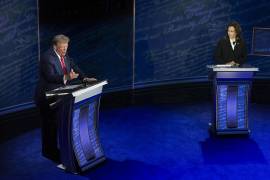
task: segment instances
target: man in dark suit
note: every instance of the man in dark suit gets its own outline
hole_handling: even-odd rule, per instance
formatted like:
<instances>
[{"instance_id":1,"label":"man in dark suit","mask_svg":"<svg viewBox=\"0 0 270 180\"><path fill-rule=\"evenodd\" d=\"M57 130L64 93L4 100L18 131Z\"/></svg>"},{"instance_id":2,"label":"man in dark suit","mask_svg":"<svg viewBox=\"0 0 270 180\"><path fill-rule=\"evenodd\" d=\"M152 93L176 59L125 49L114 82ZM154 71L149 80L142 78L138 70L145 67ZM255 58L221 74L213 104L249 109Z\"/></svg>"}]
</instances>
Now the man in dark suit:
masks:
<instances>
[{"instance_id":1,"label":"man in dark suit","mask_svg":"<svg viewBox=\"0 0 270 180\"><path fill-rule=\"evenodd\" d=\"M246 60L247 56L247 51L245 43L241 35L241 29L240 25L236 22L232 22L228 24L226 36L224 37L219 41L215 50L214 57L217 65L218 64L223 64L240 65L244 64Z\"/></svg>"},{"instance_id":2,"label":"man in dark suit","mask_svg":"<svg viewBox=\"0 0 270 180\"><path fill-rule=\"evenodd\" d=\"M88 82L97 80L92 78L87 78L83 73L67 54L67 51L69 42L69 38L64 35L56 35L53 39L51 48L41 56L39 64L39 81L36 90L35 97L35 101L38 108L39 108L42 122L41 126L42 136L42 155L52 160L57 161L59 160L58 142L57 135L57 119L56 115L57 109L53 109L49 107L49 103L45 95L46 91L49 91L65 85L73 80L78 79Z\"/></svg>"}]
</instances>

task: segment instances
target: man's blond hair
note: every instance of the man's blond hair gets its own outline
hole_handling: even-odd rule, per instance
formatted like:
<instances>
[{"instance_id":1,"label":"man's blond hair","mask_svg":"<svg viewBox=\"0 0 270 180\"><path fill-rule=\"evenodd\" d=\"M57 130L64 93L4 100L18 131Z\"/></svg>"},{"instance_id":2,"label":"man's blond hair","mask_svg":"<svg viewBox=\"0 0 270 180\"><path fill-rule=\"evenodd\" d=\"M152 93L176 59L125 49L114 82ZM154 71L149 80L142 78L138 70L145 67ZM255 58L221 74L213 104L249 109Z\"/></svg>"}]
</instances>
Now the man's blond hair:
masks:
<instances>
[{"instance_id":1,"label":"man's blond hair","mask_svg":"<svg viewBox=\"0 0 270 180\"><path fill-rule=\"evenodd\" d=\"M53 38L52 43L53 45L57 45L59 43L69 43L70 40L69 37L66 36L62 34L58 34L60 35L55 35Z\"/></svg>"}]
</instances>

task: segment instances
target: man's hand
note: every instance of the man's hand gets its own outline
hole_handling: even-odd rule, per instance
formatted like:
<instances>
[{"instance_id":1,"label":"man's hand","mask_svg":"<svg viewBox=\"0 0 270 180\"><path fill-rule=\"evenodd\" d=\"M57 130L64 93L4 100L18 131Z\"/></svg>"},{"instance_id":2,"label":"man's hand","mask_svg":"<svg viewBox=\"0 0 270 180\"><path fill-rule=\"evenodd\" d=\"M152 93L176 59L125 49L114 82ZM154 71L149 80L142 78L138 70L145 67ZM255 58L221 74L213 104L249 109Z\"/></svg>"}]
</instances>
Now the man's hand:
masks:
<instances>
[{"instance_id":1,"label":"man's hand","mask_svg":"<svg viewBox=\"0 0 270 180\"><path fill-rule=\"evenodd\" d=\"M72 68L71 71L69 74L70 81L71 80L78 78L79 74L75 73Z\"/></svg>"},{"instance_id":2,"label":"man's hand","mask_svg":"<svg viewBox=\"0 0 270 180\"><path fill-rule=\"evenodd\" d=\"M96 82L98 80L94 78L89 78L87 77L83 79L84 84L85 83L89 83Z\"/></svg>"},{"instance_id":3,"label":"man's hand","mask_svg":"<svg viewBox=\"0 0 270 180\"><path fill-rule=\"evenodd\" d=\"M71 71L69 74L64 75L64 82L65 86L68 80L72 80L78 78L79 74L75 73L72 68Z\"/></svg>"}]
</instances>

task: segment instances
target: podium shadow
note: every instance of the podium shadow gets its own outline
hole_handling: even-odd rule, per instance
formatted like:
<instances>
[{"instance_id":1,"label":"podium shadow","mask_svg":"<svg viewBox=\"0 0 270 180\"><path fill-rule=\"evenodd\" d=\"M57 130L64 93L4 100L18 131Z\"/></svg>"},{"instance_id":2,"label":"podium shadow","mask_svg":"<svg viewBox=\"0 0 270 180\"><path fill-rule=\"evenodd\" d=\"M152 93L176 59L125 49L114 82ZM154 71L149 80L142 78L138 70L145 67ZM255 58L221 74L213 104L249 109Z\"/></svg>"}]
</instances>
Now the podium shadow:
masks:
<instances>
[{"instance_id":1,"label":"podium shadow","mask_svg":"<svg viewBox=\"0 0 270 180\"><path fill-rule=\"evenodd\" d=\"M210 137L204 141L200 142L202 153L204 159L204 163L207 164L263 164L268 164L268 163L256 142L248 137L243 137L233 136L225 137Z\"/></svg>"}]
</instances>

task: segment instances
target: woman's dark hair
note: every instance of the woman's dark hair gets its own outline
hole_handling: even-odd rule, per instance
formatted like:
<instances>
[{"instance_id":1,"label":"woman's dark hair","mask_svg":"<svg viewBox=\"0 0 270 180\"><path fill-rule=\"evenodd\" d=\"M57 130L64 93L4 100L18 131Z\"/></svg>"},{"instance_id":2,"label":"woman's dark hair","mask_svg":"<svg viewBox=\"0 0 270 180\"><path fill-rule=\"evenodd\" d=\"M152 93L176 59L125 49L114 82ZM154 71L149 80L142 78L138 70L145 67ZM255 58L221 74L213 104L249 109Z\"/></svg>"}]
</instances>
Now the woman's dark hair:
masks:
<instances>
[{"instance_id":1,"label":"woman's dark hair","mask_svg":"<svg viewBox=\"0 0 270 180\"><path fill-rule=\"evenodd\" d=\"M241 27L239 23L235 21L230 22L227 26L226 31L226 35L229 27L234 27L236 32L236 38L238 39L242 39L242 31Z\"/></svg>"}]
</instances>

